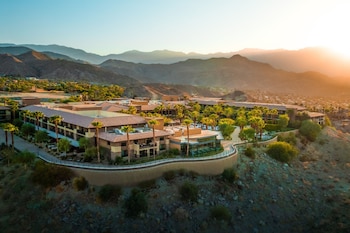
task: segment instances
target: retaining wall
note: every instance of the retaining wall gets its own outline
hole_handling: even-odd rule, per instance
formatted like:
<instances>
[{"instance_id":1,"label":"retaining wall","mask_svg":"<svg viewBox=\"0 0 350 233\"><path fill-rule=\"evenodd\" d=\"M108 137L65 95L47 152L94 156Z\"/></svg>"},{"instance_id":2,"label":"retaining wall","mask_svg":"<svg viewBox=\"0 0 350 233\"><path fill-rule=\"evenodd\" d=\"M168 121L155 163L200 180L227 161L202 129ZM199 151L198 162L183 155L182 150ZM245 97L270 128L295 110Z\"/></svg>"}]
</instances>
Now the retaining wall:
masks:
<instances>
[{"instance_id":1,"label":"retaining wall","mask_svg":"<svg viewBox=\"0 0 350 233\"><path fill-rule=\"evenodd\" d=\"M181 169L193 171L201 175L218 175L222 173L226 168L230 168L237 163L237 152L229 156L215 159L196 161L185 161L173 162L150 167L135 169L126 170L110 171L87 169L76 168L72 167L71 168L77 175L85 177L89 182L91 184L96 185L100 185L111 184L125 186L132 186L144 181L150 180L158 178L162 176L164 172L172 170L179 170Z\"/></svg>"}]
</instances>

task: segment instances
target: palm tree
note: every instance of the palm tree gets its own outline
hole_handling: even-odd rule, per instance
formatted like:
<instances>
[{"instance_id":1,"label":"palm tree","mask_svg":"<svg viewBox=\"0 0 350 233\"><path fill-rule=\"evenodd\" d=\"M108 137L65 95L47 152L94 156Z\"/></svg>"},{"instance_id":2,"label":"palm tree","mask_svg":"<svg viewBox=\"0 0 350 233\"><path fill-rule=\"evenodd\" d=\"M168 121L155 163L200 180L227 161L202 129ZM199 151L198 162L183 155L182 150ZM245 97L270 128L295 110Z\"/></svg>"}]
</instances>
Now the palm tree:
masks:
<instances>
[{"instance_id":1,"label":"palm tree","mask_svg":"<svg viewBox=\"0 0 350 233\"><path fill-rule=\"evenodd\" d=\"M98 163L102 162L101 161L100 157L99 142L99 129L103 127L103 123L99 121L95 121L95 122L90 123L93 124L91 125L95 127L96 141L97 155L98 159Z\"/></svg>"},{"instance_id":2,"label":"palm tree","mask_svg":"<svg viewBox=\"0 0 350 233\"><path fill-rule=\"evenodd\" d=\"M201 123L205 125L206 127L206 129L208 129L208 125L212 123L211 122L212 120L208 117L204 117L201 119Z\"/></svg>"},{"instance_id":3,"label":"palm tree","mask_svg":"<svg viewBox=\"0 0 350 233\"><path fill-rule=\"evenodd\" d=\"M7 123L4 129L6 131L11 133L12 149L13 151L14 149L14 133L17 132L18 132L18 127L10 123Z\"/></svg>"},{"instance_id":4,"label":"palm tree","mask_svg":"<svg viewBox=\"0 0 350 233\"><path fill-rule=\"evenodd\" d=\"M33 116L34 116L36 120L37 130L39 130L39 120L43 118L45 116L43 112L39 111L35 111L34 113L33 111Z\"/></svg>"},{"instance_id":5,"label":"palm tree","mask_svg":"<svg viewBox=\"0 0 350 233\"><path fill-rule=\"evenodd\" d=\"M153 145L154 147L153 156L155 160L156 149L155 134L155 125L159 124L157 123L159 122L155 119L152 119L148 121L148 125L152 127L153 135Z\"/></svg>"},{"instance_id":6,"label":"palm tree","mask_svg":"<svg viewBox=\"0 0 350 233\"><path fill-rule=\"evenodd\" d=\"M58 124L59 124L63 121L63 117L59 115L54 115L49 118L49 122L54 123L55 127L56 139L57 152L58 150Z\"/></svg>"},{"instance_id":7,"label":"palm tree","mask_svg":"<svg viewBox=\"0 0 350 233\"><path fill-rule=\"evenodd\" d=\"M130 145L129 147L130 142L129 133L134 131L133 130L133 129L131 125L125 125L127 126L122 126L121 129L121 131L126 132L127 136L127 143L128 159L129 164L130 162Z\"/></svg>"},{"instance_id":8,"label":"palm tree","mask_svg":"<svg viewBox=\"0 0 350 233\"><path fill-rule=\"evenodd\" d=\"M11 115L11 119L12 121L14 120L16 115L16 111L18 111L19 107L19 103L13 100L12 99L9 103L10 108L12 113Z\"/></svg>"},{"instance_id":9,"label":"palm tree","mask_svg":"<svg viewBox=\"0 0 350 233\"><path fill-rule=\"evenodd\" d=\"M31 111L29 110L22 110L21 113L23 118L23 122L26 123L26 117L31 115Z\"/></svg>"},{"instance_id":10,"label":"palm tree","mask_svg":"<svg viewBox=\"0 0 350 233\"><path fill-rule=\"evenodd\" d=\"M190 119L184 119L183 124L186 125L187 133L187 146L186 155L188 158L189 154L189 127L190 125L193 121Z\"/></svg>"},{"instance_id":11,"label":"palm tree","mask_svg":"<svg viewBox=\"0 0 350 233\"><path fill-rule=\"evenodd\" d=\"M6 126L10 123L3 123L2 122L1 127L4 131L5 137L5 141L7 147L8 145L8 129L7 131L8 126Z\"/></svg>"}]
</instances>

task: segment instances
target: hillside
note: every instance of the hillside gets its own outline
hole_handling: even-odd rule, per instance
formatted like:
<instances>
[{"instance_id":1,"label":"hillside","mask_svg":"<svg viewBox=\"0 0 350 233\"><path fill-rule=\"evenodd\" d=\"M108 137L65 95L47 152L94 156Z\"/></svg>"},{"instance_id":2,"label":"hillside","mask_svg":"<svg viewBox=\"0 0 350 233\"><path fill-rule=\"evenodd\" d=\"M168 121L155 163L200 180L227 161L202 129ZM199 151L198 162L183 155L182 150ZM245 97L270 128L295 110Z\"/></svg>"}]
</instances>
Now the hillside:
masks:
<instances>
[{"instance_id":1,"label":"hillside","mask_svg":"<svg viewBox=\"0 0 350 233\"><path fill-rule=\"evenodd\" d=\"M350 83L338 83L333 79L316 72L296 73L275 69L269 64L253 61L239 55L235 55L230 58L213 58L205 60L193 59L172 64L139 64L121 61L109 60L101 64L100 67L107 69L116 73L133 77L145 83L157 83L176 84L223 88L227 90L239 89L240 90L252 90L256 89L268 91L276 93L291 93L309 95L339 95L348 94L350 89ZM308 90L306 94L304 90Z\"/></svg>"},{"instance_id":2,"label":"hillside","mask_svg":"<svg viewBox=\"0 0 350 233\"><path fill-rule=\"evenodd\" d=\"M0 55L0 75L27 77L30 76L39 78L60 81L71 81L88 82L104 84L117 84L126 88L126 94L138 93L140 95L148 95L148 93L138 81L132 78L125 76L116 74L93 65L80 63L59 59L53 59L45 54L34 51L29 51L29 52L15 56L10 55L8 54Z\"/></svg>"},{"instance_id":3,"label":"hillside","mask_svg":"<svg viewBox=\"0 0 350 233\"><path fill-rule=\"evenodd\" d=\"M239 178L233 182L225 182L220 176L201 176L185 171L177 171L173 178L165 177L138 186L146 196L148 210L140 216L132 218L125 217L123 206L133 187L123 187L121 197L104 203L97 198L101 187L91 185L83 191L76 191L71 181L63 182L52 188L43 188L33 183L29 178L32 169L25 170L20 164L7 166L5 161L0 161L0 226L3 233L12 232L201 232L205 233L218 232L259 232L263 233L276 232L341 233L350 232L350 219L349 174L350 158L348 153L350 136L330 128L325 128L316 142L303 145L299 143L300 154L311 153L315 155L312 160L303 162L297 160L288 165L277 162L264 154L264 148L255 148L258 156L253 160L240 153L238 166L234 166ZM198 202L181 201L179 187L186 182L190 182L198 187ZM216 220L211 214L211 208L223 205L229 212L228 221Z\"/></svg>"}]
</instances>

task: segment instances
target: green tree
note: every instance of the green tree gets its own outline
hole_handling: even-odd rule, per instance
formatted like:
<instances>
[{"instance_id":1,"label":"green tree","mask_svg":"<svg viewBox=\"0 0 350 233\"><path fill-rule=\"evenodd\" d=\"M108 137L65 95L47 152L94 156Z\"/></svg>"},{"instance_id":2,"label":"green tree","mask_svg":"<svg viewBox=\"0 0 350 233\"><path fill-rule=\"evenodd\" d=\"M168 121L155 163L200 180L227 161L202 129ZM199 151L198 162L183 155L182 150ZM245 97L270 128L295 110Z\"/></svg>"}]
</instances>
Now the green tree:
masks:
<instances>
[{"instance_id":1,"label":"green tree","mask_svg":"<svg viewBox=\"0 0 350 233\"><path fill-rule=\"evenodd\" d=\"M127 145L128 159L129 164L131 159L130 148L130 139L129 135L130 137L129 133L133 132L134 130L131 125L125 125L127 126L123 126L122 125L121 130L126 133L127 137Z\"/></svg>"},{"instance_id":2,"label":"green tree","mask_svg":"<svg viewBox=\"0 0 350 233\"><path fill-rule=\"evenodd\" d=\"M49 141L49 137L47 132L42 130L38 130L40 131L36 131L34 136L36 144L37 143L43 143Z\"/></svg>"},{"instance_id":3,"label":"green tree","mask_svg":"<svg viewBox=\"0 0 350 233\"><path fill-rule=\"evenodd\" d=\"M283 115L279 115L278 123L278 127L281 129L283 129L287 127L289 123L289 116L286 114L281 114Z\"/></svg>"},{"instance_id":4,"label":"green tree","mask_svg":"<svg viewBox=\"0 0 350 233\"><path fill-rule=\"evenodd\" d=\"M34 135L35 133L35 128L32 124L26 123L25 123L21 126L20 130L21 134L29 140L29 137Z\"/></svg>"},{"instance_id":5,"label":"green tree","mask_svg":"<svg viewBox=\"0 0 350 233\"><path fill-rule=\"evenodd\" d=\"M103 127L103 123L99 121L96 121L91 123L95 128L96 144L97 153L98 163L102 162L101 161L100 156L99 141L99 129Z\"/></svg>"},{"instance_id":6,"label":"green tree","mask_svg":"<svg viewBox=\"0 0 350 233\"><path fill-rule=\"evenodd\" d=\"M298 152L298 150L287 142L274 142L270 144L269 144L267 148L266 153L273 158L281 162L287 163L289 162L297 156Z\"/></svg>"},{"instance_id":7,"label":"green tree","mask_svg":"<svg viewBox=\"0 0 350 233\"><path fill-rule=\"evenodd\" d=\"M89 147L91 143L90 139L85 137L81 137L78 142L79 144L79 148L83 148L84 150L85 151L86 151L88 147Z\"/></svg>"},{"instance_id":8,"label":"green tree","mask_svg":"<svg viewBox=\"0 0 350 233\"><path fill-rule=\"evenodd\" d=\"M241 132L240 130L239 136L241 140L245 140L252 141L255 139L255 130L252 128L244 128Z\"/></svg>"},{"instance_id":9,"label":"green tree","mask_svg":"<svg viewBox=\"0 0 350 233\"><path fill-rule=\"evenodd\" d=\"M310 120L304 120L302 123L300 128L299 129L300 134L301 134L306 137L309 141L315 141L317 137L321 131L321 126L318 124Z\"/></svg>"},{"instance_id":10,"label":"green tree","mask_svg":"<svg viewBox=\"0 0 350 233\"><path fill-rule=\"evenodd\" d=\"M245 116L246 115L239 115L238 117L237 115L236 121L236 125L240 127L241 131L243 130L245 125L247 125L247 120Z\"/></svg>"},{"instance_id":11,"label":"green tree","mask_svg":"<svg viewBox=\"0 0 350 233\"><path fill-rule=\"evenodd\" d=\"M62 152L66 153L64 154L66 155L69 150L71 145L70 144L69 140L65 138L61 138L58 142L57 146L59 151Z\"/></svg>"},{"instance_id":12,"label":"green tree","mask_svg":"<svg viewBox=\"0 0 350 233\"><path fill-rule=\"evenodd\" d=\"M190 119L185 119L183 122L183 123L186 127L187 137L187 143L186 156L189 156L189 137L190 133L189 130L189 126L194 122Z\"/></svg>"},{"instance_id":13,"label":"green tree","mask_svg":"<svg viewBox=\"0 0 350 233\"><path fill-rule=\"evenodd\" d=\"M154 147L153 156L155 160L156 148L155 133L155 127L158 123L159 122L155 119L152 119L148 121L148 125L151 126L153 135L153 145Z\"/></svg>"}]
</instances>

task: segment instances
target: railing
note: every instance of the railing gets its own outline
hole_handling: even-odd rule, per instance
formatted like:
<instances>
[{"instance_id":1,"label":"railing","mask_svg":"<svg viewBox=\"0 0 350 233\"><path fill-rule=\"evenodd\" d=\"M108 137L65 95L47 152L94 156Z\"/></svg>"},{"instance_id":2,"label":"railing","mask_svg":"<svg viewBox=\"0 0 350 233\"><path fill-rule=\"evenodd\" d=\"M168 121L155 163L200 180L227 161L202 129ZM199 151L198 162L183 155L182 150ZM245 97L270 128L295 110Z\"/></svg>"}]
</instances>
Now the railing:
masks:
<instances>
[{"instance_id":1,"label":"railing","mask_svg":"<svg viewBox=\"0 0 350 233\"><path fill-rule=\"evenodd\" d=\"M38 155L41 159L49 163L59 165L77 168L87 169L100 170L129 170L147 168L170 163L181 162L192 162L203 161L214 160L223 158L228 157L235 154L237 150L235 146L231 145L228 150L226 150L218 154L210 156L203 157L189 158L179 158L163 159L146 162L141 164L129 165L114 165L92 164L87 164L78 162L61 160L57 158L47 154L46 153Z\"/></svg>"}]
</instances>

